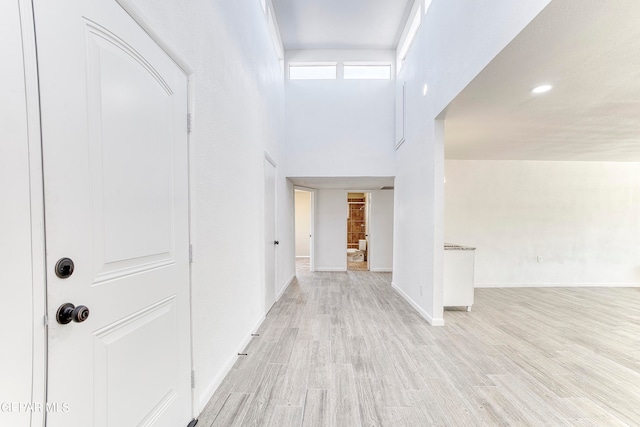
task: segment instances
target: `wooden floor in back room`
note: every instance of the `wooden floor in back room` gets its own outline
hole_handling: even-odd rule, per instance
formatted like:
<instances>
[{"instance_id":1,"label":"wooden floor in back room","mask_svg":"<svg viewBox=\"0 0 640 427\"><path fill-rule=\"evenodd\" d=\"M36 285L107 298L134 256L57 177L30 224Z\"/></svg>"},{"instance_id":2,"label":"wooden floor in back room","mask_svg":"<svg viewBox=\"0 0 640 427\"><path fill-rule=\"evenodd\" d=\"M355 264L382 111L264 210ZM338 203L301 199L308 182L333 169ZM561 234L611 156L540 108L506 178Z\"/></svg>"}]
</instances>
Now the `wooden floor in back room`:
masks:
<instances>
[{"instance_id":1,"label":"wooden floor in back room","mask_svg":"<svg viewBox=\"0 0 640 427\"><path fill-rule=\"evenodd\" d=\"M473 312L445 311L445 327L432 327L390 286L391 274L358 271L312 273L302 267L282 298L274 305L258 332L238 360L200 416L199 427L222 426L465 426L484 425L555 426L628 426L640 425L640 288L535 288L477 289Z\"/></svg>"}]
</instances>

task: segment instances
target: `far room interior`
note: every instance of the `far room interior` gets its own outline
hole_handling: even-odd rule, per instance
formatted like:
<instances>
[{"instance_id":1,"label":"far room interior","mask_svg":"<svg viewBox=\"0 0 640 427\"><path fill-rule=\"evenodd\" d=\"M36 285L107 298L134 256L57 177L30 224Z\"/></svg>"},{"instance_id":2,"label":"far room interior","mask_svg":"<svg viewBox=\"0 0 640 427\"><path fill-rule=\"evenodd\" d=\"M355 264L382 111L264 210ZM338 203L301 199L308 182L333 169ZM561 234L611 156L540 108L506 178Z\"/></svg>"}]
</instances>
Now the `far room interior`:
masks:
<instances>
[{"instance_id":1,"label":"far room interior","mask_svg":"<svg viewBox=\"0 0 640 427\"><path fill-rule=\"evenodd\" d=\"M367 256L368 238L369 203L370 195L368 192L350 192L347 192L347 237L346 246L347 270L356 271L368 271L368 258Z\"/></svg>"},{"instance_id":2,"label":"far room interior","mask_svg":"<svg viewBox=\"0 0 640 427\"><path fill-rule=\"evenodd\" d=\"M358 271L391 272L393 267L394 191L394 177L292 177L288 179L295 185L295 204L294 221L296 247L295 254L296 265L310 271Z\"/></svg>"}]
</instances>

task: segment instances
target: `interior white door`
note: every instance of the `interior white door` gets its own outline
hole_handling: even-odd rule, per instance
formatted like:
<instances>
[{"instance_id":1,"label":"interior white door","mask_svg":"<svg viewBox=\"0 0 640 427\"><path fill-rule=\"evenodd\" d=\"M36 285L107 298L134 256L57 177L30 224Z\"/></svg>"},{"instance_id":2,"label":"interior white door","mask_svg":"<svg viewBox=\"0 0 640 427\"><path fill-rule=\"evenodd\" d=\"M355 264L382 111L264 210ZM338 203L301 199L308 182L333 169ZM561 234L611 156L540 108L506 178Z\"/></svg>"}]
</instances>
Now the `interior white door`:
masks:
<instances>
[{"instance_id":1,"label":"interior white door","mask_svg":"<svg viewBox=\"0 0 640 427\"><path fill-rule=\"evenodd\" d=\"M48 341L48 426L186 426L191 418L189 280L188 245L187 79L179 67L114 0L66 0L62 3L45 0L34 0L34 6L41 96L45 200L49 334ZM87 306L91 313L84 322L58 323L57 312L64 303ZM66 279L56 275L57 260L67 257L74 262L74 272Z\"/></svg>"},{"instance_id":2,"label":"interior white door","mask_svg":"<svg viewBox=\"0 0 640 427\"><path fill-rule=\"evenodd\" d=\"M265 157L264 164L265 183L264 194L264 199L265 237L265 313L269 311L275 301L276 267L276 250L278 243L276 237L276 206L275 199L276 195L275 186L276 167Z\"/></svg>"}]
</instances>

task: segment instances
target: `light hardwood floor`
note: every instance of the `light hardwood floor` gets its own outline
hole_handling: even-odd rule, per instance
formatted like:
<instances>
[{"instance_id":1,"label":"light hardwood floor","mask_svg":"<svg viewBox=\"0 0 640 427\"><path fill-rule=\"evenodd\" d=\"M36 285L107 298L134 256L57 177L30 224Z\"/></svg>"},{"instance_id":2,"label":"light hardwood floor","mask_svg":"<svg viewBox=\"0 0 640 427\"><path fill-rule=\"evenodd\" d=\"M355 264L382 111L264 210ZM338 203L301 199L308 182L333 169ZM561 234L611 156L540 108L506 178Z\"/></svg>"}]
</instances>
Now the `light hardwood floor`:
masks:
<instances>
[{"instance_id":1,"label":"light hardwood floor","mask_svg":"<svg viewBox=\"0 0 640 427\"><path fill-rule=\"evenodd\" d=\"M347 270L352 271L368 271L368 263L366 262L349 262L348 260L347 265Z\"/></svg>"},{"instance_id":2,"label":"light hardwood floor","mask_svg":"<svg viewBox=\"0 0 640 427\"><path fill-rule=\"evenodd\" d=\"M570 288L477 289L473 312L445 311L445 327L431 327L390 287L391 274L363 272L317 273L301 272L271 312L244 352L200 416L199 427L220 426L426 426L431 425L454 426L495 425L534 426L640 426L640 288Z\"/></svg>"}]
</instances>

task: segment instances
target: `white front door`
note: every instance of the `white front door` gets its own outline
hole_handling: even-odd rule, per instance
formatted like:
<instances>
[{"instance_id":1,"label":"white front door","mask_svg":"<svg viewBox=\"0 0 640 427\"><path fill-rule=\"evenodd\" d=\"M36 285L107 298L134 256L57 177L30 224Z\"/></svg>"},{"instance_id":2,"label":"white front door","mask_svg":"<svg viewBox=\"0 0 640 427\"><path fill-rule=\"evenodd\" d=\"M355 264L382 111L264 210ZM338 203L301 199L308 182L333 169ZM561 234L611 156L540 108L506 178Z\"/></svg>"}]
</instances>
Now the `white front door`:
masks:
<instances>
[{"instance_id":1,"label":"white front door","mask_svg":"<svg viewBox=\"0 0 640 427\"><path fill-rule=\"evenodd\" d=\"M114 0L34 0L41 101L46 225L48 318L48 426L186 426L191 418L189 278L188 247L187 78L171 59ZM58 323L57 312L66 303L89 308L89 315L83 322ZM65 279L56 274L57 261L67 257L75 263L73 273ZM82 310L68 312L82 321Z\"/></svg>"},{"instance_id":2,"label":"white front door","mask_svg":"<svg viewBox=\"0 0 640 427\"><path fill-rule=\"evenodd\" d=\"M273 305L275 301L276 267L276 248L278 244L276 237L276 211L275 196L276 198L275 186L276 168L266 157L264 161L265 175L265 181L264 198L265 211L264 215L265 221L265 313L267 313Z\"/></svg>"}]
</instances>

